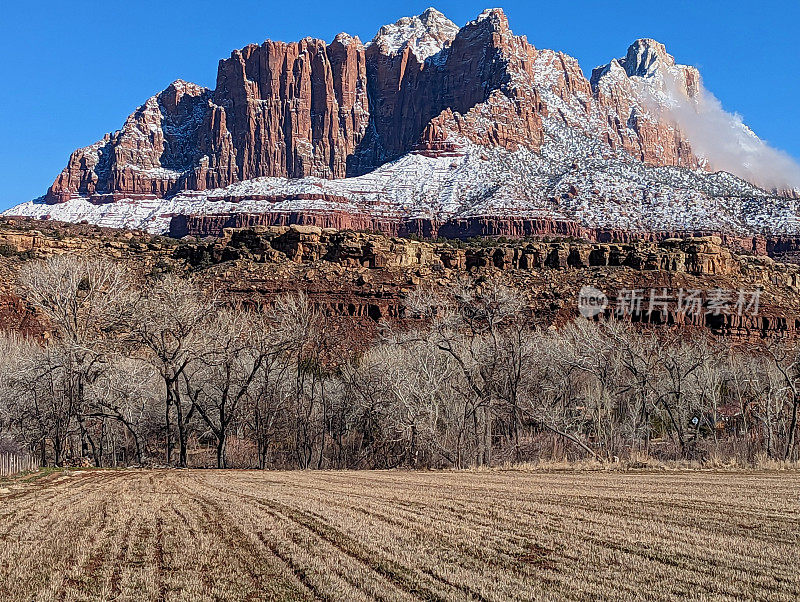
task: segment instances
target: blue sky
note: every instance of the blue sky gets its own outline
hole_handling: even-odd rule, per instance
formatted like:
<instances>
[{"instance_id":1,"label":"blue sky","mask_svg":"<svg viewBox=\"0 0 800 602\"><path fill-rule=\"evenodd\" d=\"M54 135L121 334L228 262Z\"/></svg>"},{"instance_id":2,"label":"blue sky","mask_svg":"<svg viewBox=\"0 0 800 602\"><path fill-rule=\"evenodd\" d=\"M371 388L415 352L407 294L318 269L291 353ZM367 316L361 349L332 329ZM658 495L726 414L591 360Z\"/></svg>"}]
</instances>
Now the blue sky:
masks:
<instances>
[{"instance_id":1,"label":"blue sky","mask_svg":"<svg viewBox=\"0 0 800 602\"><path fill-rule=\"evenodd\" d=\"M214 87L218 59L228 56L232 49L267 39L294 40L310 35L330 41L341 30L370 40L380 26L433 5L461 26L491 5L470 1L409 1L389 3L295 1L137 1L22 2L6 0L0 25L1 78L0 95L0 210L43 194L65 164L72 149L93 143L105 133L120 128L125 118L145 99L179 78ZM757 2L702 0L682 2L537 2L509 0L499 4L506 11L515 34L525 34L536 47L559 49L578 58L585 73L614 57L622 56L635 38L651 37L663 42L678 61L699 67L707 88L720 99L727 110L740 113L752 130L775 146L800 159L800 45L796 42L800 3L795 0Z\"/></svg>"}]
</instances>

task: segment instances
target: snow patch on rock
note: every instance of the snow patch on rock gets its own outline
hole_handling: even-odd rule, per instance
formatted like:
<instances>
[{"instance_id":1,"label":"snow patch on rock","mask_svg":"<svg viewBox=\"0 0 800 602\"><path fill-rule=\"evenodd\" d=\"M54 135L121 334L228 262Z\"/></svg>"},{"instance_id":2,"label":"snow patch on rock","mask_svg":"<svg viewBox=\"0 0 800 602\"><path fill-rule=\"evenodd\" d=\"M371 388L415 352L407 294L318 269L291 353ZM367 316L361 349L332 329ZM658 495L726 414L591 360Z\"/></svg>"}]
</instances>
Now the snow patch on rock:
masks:
<instances>
[{"instance_id":1,"label":"snow patch on rock","mask_svg":"<svg viewBox=\"0 0 800 602\"><path fill-rule=\"evenodd\" d=\"M381 52L387 55L394 55L399 54L408 46L421 62L439 53L452 42L460 28L434 8L429 8L418 16L401 18L396 23L382 26L371 43L379 48Z\"/></svg>"},{"instance_id":2,"label":"snow patch on rock","mask_svg":"<svg viewBox=\"0 0 800 602\"><path fill-rule=\"evenodd\" d=\"M308 177L297 179L273 177L256 178L214 190L185 192L168 199L127 199L97 206L80 197L53 206L38 200L17 206L2 214L77 222L84 220L103 226L144 229L154 233L167 233L172 216L180 214L204 215L221 213L300 212L339 212L390 219L427 218L444 221L450 218L486 216L541 217L576 221L586 226L642 231L655 230L719 230L737 234L767 233L799 234L798 201L770 194L730 174L673 167L647 167L623 151L612 151L608 146L556 120L545 120L546 141L539 152L486 147L458 139L458 152L435 156L413 152L362 176L337 180Z\"/></svg>"},{"instance_id":3,"label":"snow patch on rock","mask_svg":"<svg viewBox=\"0 0 800 602\"><path fill-rule=\"evenodd\" d=\"M591 81L593 89L609 93L623 89L622 83L626 78L635 99L635 104L646 111L645 119L670 122L684 134L697 155L705 160L711 169L727 171L765 188L777 191L790 191L800 185L800 165L787 154L770 146L744 124L740 115L725 111L720 101L704 87L698 70L690 66L678 64L661 43L651 39L639 39L630 46L625 57L613 60L607 65L596 68L593 72Z\"/></svg>"}]
</instances>

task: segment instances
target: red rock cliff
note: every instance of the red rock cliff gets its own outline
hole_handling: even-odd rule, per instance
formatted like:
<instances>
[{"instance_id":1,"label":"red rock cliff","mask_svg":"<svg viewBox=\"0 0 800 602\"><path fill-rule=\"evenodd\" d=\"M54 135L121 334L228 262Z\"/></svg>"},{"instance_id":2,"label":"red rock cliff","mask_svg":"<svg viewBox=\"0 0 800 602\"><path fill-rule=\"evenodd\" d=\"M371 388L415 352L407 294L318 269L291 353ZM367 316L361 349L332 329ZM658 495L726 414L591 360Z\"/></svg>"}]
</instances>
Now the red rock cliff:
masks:
<instances>
[{"instance_id":1,"label":"red rock cliff","mask_svg":"<svg viewBox=\"0 0 800 602\"><path fill-rule=\"evenodd\" d=\"M169 196L183 190L202 190L262 176L341 178L363 173L414 149L448 153L464 138L481 145L538 149L544 137L543 118L551 117L655 165L702 165L680 130L647 111L643 80L657 71L675 75L688 96L699 86L699 77L694 69L677 65L661 44L643 39L631 46L626 57L596 70L589 82L574 59L563 54L534 48L525 38L513 34L501 9L488 10L460 29L432 8L418 17L404 19L383 28L368 46L344 33L329 44L309 37L295 43L269 42L236 50L219 64L215 91L179 80L143 104L118 131L91 146L75 151L45 197L52 204L80 195L96 202Z\"/></svg>"}]
</instances>

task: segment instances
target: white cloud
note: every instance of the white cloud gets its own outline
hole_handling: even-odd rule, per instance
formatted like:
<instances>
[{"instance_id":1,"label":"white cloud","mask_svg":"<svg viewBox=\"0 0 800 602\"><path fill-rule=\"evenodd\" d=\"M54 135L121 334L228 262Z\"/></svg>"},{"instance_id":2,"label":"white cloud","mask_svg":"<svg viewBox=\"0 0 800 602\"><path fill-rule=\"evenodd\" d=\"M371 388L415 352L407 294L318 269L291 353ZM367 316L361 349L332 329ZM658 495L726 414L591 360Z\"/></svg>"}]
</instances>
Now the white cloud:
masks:
<instances>
[{"instance_id":1,"label":"white cloud","mask_svg":"<svg viewBox=\"0 0 800 602\"><path fill-rule=\"evenodd\" d=\"M667 106L653 100L653 110L672 119L686 135L696 154L707 159L713 170L727 171L763 188L781 190L800 189L800 164L786 153L771 146L756 136L744 123L740 115L725 111L720 101L701 84L698 93L691 99L681 90L674 75L663 71L665 91L673 101Z\"/></svg>"}]
</instances>

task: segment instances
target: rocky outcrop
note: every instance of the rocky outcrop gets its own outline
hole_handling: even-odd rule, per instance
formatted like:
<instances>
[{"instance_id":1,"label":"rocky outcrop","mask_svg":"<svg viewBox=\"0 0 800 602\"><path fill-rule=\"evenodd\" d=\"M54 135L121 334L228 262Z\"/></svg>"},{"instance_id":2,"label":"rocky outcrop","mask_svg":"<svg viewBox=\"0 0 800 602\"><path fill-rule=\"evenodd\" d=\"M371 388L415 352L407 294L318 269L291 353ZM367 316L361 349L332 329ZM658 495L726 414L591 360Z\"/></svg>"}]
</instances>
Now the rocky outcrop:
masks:
<instances>
[{"instance_id":1,"label":"rocky outcrop","mask_svg":"<svg viewBox=\"0 0 800 602\"><path fill-rule=\"evenodd\" d=\"M329 46L320 40L307 38L297 43L267 42L261 45L251 45L233 52L230 58L220 62L214 101L224 114L235 154L235 180L244 180L261 176L299 177L309 175L327 178L339 178L347 176L347 163L364 137L369 121L369 112L364 47L358 39L340 35Z\"/></svg>"},{"instance_id":2,"label":"rocky outcrop","mask_svg":"<svg viewBox=\"0 0 800 602\"><path fill-rule=\"evenodd\" d=\"M406 318L403 293L417 286L445 285L466 273L495 278L526 292L533 318L552 325L573 319L578 315L576 297L581 286L592 285L608 293L609 303L605 317L666 326L708 329L718 334L749 339L772 336L795 336L800 326L800 267L773 262L770 258L737 255L722 245L722 239L712 236L634 243L544 242L483 242L479 244L432 243L378 235L294 225L287 227L230 228L216 241L182 244L175 255L196 266L218 266L208 277L231 279L242 295L269 297L292 290L306 290L327 312L369 320ZM740 290L746 295L759 291L759 306L742 311L732 310ZM619 312L623 291L638 291L642 303L625 312ZM697 291L701 304L695 309L679 306L680 291ZM280 272L252 279L260 265L283 266ZM647 306L651 289L663 296L657 312ZM729 310L716 311L717 295L728 296Z\"/></svg>"},{"instance_id":3,"label":"rocky outcrop","mask_svg":"<svg viewBox=\"0 0 800 602\"><path fill-rule=\"evenodd\" d=\"M41 335L47 330L38 316L16 296L15 275L24 262L64 253L102 257L124 264L131 274L143 277L164 272L189 273L222 296L241 303L267 302L280 294L303 291L322 310L373 330L378 320L406 320L405 297L413 288L447 286L469 274L481 280L491 279L516 288L526 297L532 319L544 327L560 324L578 317L577 292L586 285L603 290L609 297L608 317L679 327L695 327L748 339L772 336L796 336L800 319L800 267L761 257L737 254L713 236L655 241L600 243L574 240L504 241L498 240L431 242L310 226L227 228L217 240L182 241L130 231L107 229L89 225L0 219L0 289L0 330L8 328ZM713 312L709 305L716 290L735 296L739 290L761 292L758 312ZM675 296L682 290L700 290L703 311L690 312L678 310ZM640 309L620 315L615 311L624 290L638 290L643 299ZM649 291L668 291L669 305L656 313L647 309Z\"/></svg>"},{"instance_id":4,"label":"rocky outcrop","mask_svg":"<svg viewBox=\"0 0 800 602\"><path fill-rule=\"evenodd\" d=\"M423 60L409 46L388 54L380 44L372 44L367 50L367 65L372 100L371 111L374 135L369 138L366 150L371 156L368 165L374 166L419 147L431 150L447 150L442 145L452 136L465 138L477 143L514 148L521 144L535 149L541 144L541 105L532 89L512 85L516 76L524 76L526 65L531 64L535 51L524 39L514 36L502 11L495 9L483 13L479 18L460 29L449 44L433 57Z\"/></svg>"},{"instance_id":5,"label":"rocky outcrop","mask_svg":"<svg viewBox=\"0 0 800 602\"><path fill-rule=\"evenodd\" d=\"M604 114L609 131L607 141L613 148L622 148L646 163L653 165L671 164L695 168L705 165L704 161L696 156L684 134L660 114L658 94L679 94L691 100L699 93L700 75L696 68L677 64L672 56L668 54L663 44L651 39L640 39L630 46L624 58L611 60L610 64L593 69L591 80L591 88L600 110Z\"/></svg>"},{"instance_id":6,"label":"rocky outcrop","mask_svg":"<svg viewBox=\"0 0 800 602\"><path fill-rule=\"evenodd\" d=\"M27 253L35 250L41 247L43 241L40 233L36 230L27 232L0 231L0 254L12 254Z\"/></svg>"},{"instance_id":7,"label":"rocky outcrop","mask_svg":"<svg viewBox=\"0 0 800 602\"><path fill-rule=\"evenodd\" d=\"M766 252L770 257L773 257L780 261L797 264L800 263L800 236L771 236L766 238L765 242Z\"/></svg>"},{"instance_id":8,"label":"rocky outcrop","mask_svg":"<svg viewBox=\"0 0 800 602\"><path fill-rule=\"evenodd\" d=\"M723 245L721 237L712 236L668 239L657 242L615 243L592 243L585 241L502 242L455 246L447 243L434 243L306 225L293 225L287 226L226 228L219 240L203 243L187 243L179 248L177 256L187 258L193 263L228 261L247 257L274 260L274 251L283 254L290 260L301 263L323 261L349 266L374 268L420 266L466 270L491 266L503 271L603 267L626 267L641 271L657 270L698 275L727 276L740 274L742 261ZM793 267L789 284L796 287L800 284L800 270Z\"/></svg>"},{"instance_id":9,"label":"rocky outcrop","mask_svg":"<svg viewBox=\"0 0 800 602\"><path fill-rule=\"evenodd\" d=\"M50 204L81 196L97 202L168 197L184 190L204 190L263 176L341 178L361 174L414 149L430 153L450 153L464 140L493 147L539 149L544 138L543 118L552 118L607 143L613 149L623 149L651 165L702 166L682 132L647 107L648 91L666 75L677 78L688 96L699 86L699 76L693 68L679 66L659 43L643 39L631 46L626 57L594 71L591 83L584 77L576 60L563 54L534 48L525 38L513 34L501 9L488 10L460 29L432 8L418 17L404 19L383 28L369 46L344 33L329 43L309 37L294 43L268 41L236 50L219 64L215 91L179 80L143 104L118 131L91 146L75 151L45 197Z\"/></svg>"},{"instance_id":10,"label":"rocky outcrop","mask_svg":"<svg viewBox=\"0 0 800 602\"><path fill-rule=\"evenodd\" d=\"M738 251L758 255L785 254L788 249L800 249L800 240L739 236L713 231L640 231L585 227L573 221L544 218L480 217L451 219L442 223L424 218L396 220L360 214L327 211L304 213L271 212L173 216L170 223L169 235L175 238L192 237L222 237L226 229L265 226L309 225L327 229L379 232L389 236L462 239L481 237L527 238L534 237L565 237L605 243L659 242L670 239L681 239L689 237L716 236L725 245Z\"/></svg>"},{"instance_id":11,"label":"rocky outcrop","mask_svg":"<svg viewBox=\"0 0 800 602\"><path fill-rule=\"evenodd\" d=\"M47 192L47 202L64 202L77 195L86 197L95 202L108 202L127 197L163 197L196 182L189 180L191 167L202 162L207 141L203 131L209 116L207 110L211 92L197 85L178 80L157 95L149 99L128 118L121 130L105 136L103 140L89 147L73 152L66 167Z\"/></svg>"}]
</instances>

